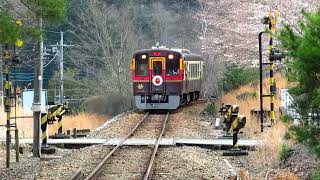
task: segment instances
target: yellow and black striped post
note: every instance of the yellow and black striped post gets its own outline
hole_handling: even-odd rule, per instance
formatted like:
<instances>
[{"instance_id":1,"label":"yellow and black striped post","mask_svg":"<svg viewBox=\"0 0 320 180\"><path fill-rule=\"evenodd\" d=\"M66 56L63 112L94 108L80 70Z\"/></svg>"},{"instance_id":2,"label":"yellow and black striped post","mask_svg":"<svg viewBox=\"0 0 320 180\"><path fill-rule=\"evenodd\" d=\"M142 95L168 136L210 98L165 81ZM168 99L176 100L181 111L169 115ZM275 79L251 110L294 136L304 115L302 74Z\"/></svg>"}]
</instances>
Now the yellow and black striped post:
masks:
<instances>
[{"instance_id":1,"label":"yellow and black striped post","mask_svg":"<svg viewBox=\"0 0 320 180\"><path fill-rule=\"evenodd\" d=\"M234 114L233 113L231 117L232 125L230 131L231 133L232 131L233 137L233 143L232 148L235 149L239 149L238 146L238 134L240 129L241 129L245 126L246 122L246 117L242 115Z\"/></svg>"},{"instance_id":2,"label":"yellow and black striped post","mask_svg":"<svg viewBox=\"0 0 320 180\"><path fill-rule=\"evenodd\" d=\"M58 119L58 134L62 134L63 131L62 126L62 117L61 117L59 118Z\"/></svg>"},{"instance_id":3,"label":"yellow and black striped post","mask_svg":"<svg viewBox=\"0 0 320 180\"><path fill-rule=\"evenodd\" d=\"M228 105L226 106L227 110L225 119L226 129L226 134L229 135L229 132L231 127L231 123L230 119L232 111L232 105Z\"/></svg>"},{"instance_id":4,"label":"yellow and black striped post","mask_svg":"<svg viewBox=\"0 0 320 180\"><path fill-rule=\"evenodd\" d=\"M52 114L53 118L58 119L58 133L59 135L63 134L63 120L62 116L65 111L63 105L58 105L58 108L56 109L55 110Z\"/></svg>"},{"instance_id":5,"label":"yellow and black striped post","mask_svg":"<svg viewBox=\"0 0 320 180\"><path fill-rule=\"evenodd\" d=\"M220 109L221 116L222 115L224 115L224 122L226 126L226 132L228 136L230 134L229 130L230 132L232 122L231 119L231 115L234 114L238 114L239 112L239 106L237 105L232 105L226 104L228 105L223 105Z\"/></svg>"},{"instance_id":6,"label":"yellow and black striped post","mask_svg":"<svg viewBox=\"0 0 320 180\"><path fill-rule=\"evenodd\" d=\"M41 147L48 147L47 141L48 137L47 126L48 128L48 117L47 113L41 113L41 130L42 134L41 136L42 142Z\"/></svg>"},{"instance_id":7,"label":"yellow and black striped post","mask_svg":"<svg viewBox=\"0 0 320 180\"><path fill-rule=\"evenodd\" d=\"M231 119L232 123L230 131L232 133L233 137L232 140L233 138L232 148L226 151L224 151L222 155L225 156L237 156L248 155L248 152L246 151L241 150L238 146L238 136L239 130L243 128L245 126L246 122L246 117L242 115L239 115L235 113L231 115Z\"/></svg>"},{"instance_id":8,"label":"yellow and black striped post","mask_svg":"<svg viewBox=\"0 0 320 180\"><path fill-rule=\"evenodd\" d=\"M274 105L275 93L275 84L273 66L274 68L274 58L270 58L269 66L270 72L270 110L270 115L271 125L275 124L274 123L275 117ZM276 28L276 16L274 13L270 12L269 15L269 29L270 31L269 48L270 57L274 57L272 56L273 46L273 35L275 34Z\"/></svg>"},{"instance_id":9,"label":"yellow and black striped post","mask_svg":"<svg viewBox=\"0 0 320 180\"><path fill-rule=\"evenodd\" d=\"M11 139L10 128L11 127L10 116L11 107L10 90L11 86L10 85L10 67L9 60L11 56L10 53L8 45L5 45L3 55L3 59L6 65L5 71L6 75L6 79L4 89L5 89L4 106L4 110L6 113L6 167L9 168L10 166L10 143Z\"/></svg>"}]
</instances>

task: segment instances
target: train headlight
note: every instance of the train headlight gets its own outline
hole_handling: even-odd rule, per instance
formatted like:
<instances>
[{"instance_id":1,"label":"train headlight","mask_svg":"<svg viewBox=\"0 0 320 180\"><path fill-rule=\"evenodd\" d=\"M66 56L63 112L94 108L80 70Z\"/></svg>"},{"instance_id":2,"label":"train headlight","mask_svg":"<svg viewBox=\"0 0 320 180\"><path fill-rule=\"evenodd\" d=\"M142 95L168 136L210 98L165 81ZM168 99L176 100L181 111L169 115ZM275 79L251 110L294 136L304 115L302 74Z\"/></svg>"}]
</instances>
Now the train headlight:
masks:
<instances>
[{"instance_id":1,"label":"train headlight","mask_svg":"<svg viewBox=\"0 0 320 180\"><path fill-rule=\"evenodd\" d=\"M174 57L174 55L173 54L169 54L168 57L169 59L173 59Z\"/></svg>"},{"instance_id":2,"label":"train headlight","mask_svg":"<svg viewBox=\"0 0 320 180\"><path fill-rule=\"evenodd\" d=\"M141 56L142 59L146 59L147 57L145 54Z\"/></svg>"}]
</instances>

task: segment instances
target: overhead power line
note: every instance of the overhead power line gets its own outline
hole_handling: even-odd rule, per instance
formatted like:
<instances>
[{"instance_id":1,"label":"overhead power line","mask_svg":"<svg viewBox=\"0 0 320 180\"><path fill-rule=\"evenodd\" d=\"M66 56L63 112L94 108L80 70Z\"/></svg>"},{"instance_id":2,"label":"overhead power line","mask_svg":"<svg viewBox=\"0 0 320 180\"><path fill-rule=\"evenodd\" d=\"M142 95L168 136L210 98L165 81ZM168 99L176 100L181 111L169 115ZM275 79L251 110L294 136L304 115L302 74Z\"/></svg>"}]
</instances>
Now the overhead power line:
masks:
<instances>
[{"instance_id":1,"label":"overhead power line","mask_svg":"<svg viewBox=\"0 0 320 180\"><path fill-rule=\"evenodd\" d=\"M290 26L291 26L301 34L302 34L302 31L296 26L292 24L289 20L290 19L286 17L284 13L281 12L279 7L273 3L271 3L272 7L273 5L275 9L276 8L279 12L282 17L283 15L283 18L287 21Z\"/></svg>"},{"instance_id":2,"label":"overhead power line","mask_svg":"<svg viewBox=\"0 0 320 180\"><path fill-rule=\"evenodd\" d=\"M54 60L58 53L56 53L52 59L45 65L44 64L43 69L45 68Z\"/></svg>"}]
</instances>

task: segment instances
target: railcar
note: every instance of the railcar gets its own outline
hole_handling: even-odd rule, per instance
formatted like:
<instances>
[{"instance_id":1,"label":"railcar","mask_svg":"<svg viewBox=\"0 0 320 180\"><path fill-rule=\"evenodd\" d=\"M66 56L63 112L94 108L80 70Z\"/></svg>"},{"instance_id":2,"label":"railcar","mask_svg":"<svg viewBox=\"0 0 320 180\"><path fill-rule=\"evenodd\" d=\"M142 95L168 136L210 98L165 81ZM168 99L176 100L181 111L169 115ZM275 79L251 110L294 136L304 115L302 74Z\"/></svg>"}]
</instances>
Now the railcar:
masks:
<instances>
[{"instance_id":1,"label":"railcar","mask_svg":"<svg viewBox=\"0 0 320 180\"><path fill-rule=\"evenodd\" d=\"M200 94L201 82L203 75L203 67L204 65L203 58L199 55L192 53L188 50L184 49L173 49L162 47L152 47L154 48L137 51L133 55L131 65L133 84L133 92L135 105L139 109L146 110L159 109L168 110L177 109L180 105L187 104L198 99Z\"/></svg>"}]
</instances>

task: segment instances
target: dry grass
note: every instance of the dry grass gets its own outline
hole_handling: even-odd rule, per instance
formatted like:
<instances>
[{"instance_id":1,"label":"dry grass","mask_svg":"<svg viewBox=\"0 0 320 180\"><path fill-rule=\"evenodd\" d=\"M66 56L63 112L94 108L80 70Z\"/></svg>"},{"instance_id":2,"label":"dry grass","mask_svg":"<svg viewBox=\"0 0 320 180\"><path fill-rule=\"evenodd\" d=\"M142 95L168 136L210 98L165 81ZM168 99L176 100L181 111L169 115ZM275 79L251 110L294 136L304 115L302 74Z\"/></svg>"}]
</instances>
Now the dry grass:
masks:
<instances>
[{"instance_id":1,"label":"dry grass","mask_svg":"<svg viewBox=\"0 0 320 180\"><path fill-rule=\"evenodd\" d=\"M63 119L63 131L66 133L67 130L71 130L71 133L73 128L82 129L94 129L100 126L105 123L108 119L107 117L103 115L99 115L90 113L84 113L84 112L79 114L71 116L65 116ZM49 126L49 134L53 134L57 131L58 127L58 124L56 123L54 124Z\"/></svg>"},{"instance_id":2,"label":"dry grass","mask_svg":"<svg viewBox=\"0 0 320 180\"><path fill-rule=\"evenodd\" d=\"M245 180L265 180L263 179L270 180L299 180L299 179L296 175L292 173L287 171L281 172L275 172L274 170L270 170L263 176L265 177L254 177L250 176L250 173L244 169L240 169L239 171L239 175L240 179Z\"/></svg>"},{"instance_id":3,"label":"dry grass","mask_svg":"<svg viewBox=\"0 0 320 180\"><path fill-rule=\"evenodd\" d=\"M260 109L259 92L259 83L252 83L245 86L243 86L238 89L232 91L228 93L223 97L222 101L226 104L235 104L239 105L240 109L240 114L244 114L247 118L247 122L245 127L243 131L244 131L245 135L249 136L250 137L254 137L256 133L260 131L260 122L259 120L255 118L250 116L250 111L253 109L258 110ZM278 92L275 98L275 102L276 118L275 116L276 123L279 118L278 113L279 115L280 99L280 89L283 88L287 88L288 84L287 80L280 73L276 73L275 76L276 84ZM245 100L240 100L236 98L238 96L244 93L249 93L247 92L251 93L256 92L257 96L256 98L250 97L249 97ZM270 79L266 78L263 81L263 86L264 94L269 94L269 80ZM270 109L270 98L264 98L264 109Z\"/></svg>"},{"instance_id":4,"label":"dry grass","mask_svg":"<svg viewBox=\"0 0 320 180\"><path fill-rule=\"evenodd\" d=\"M94 129L100 126L108 120L108 117L103 115L99 115L90 113L81 113L77 115L65 116L63 118L63 131L66 133L67 130L72 130L73 128L82 129ZM32 138L33 136L33 118L24 118L22 119L17 119L17 125L19 132L19 137L22 138ZM33 116L32 112L25 112L22 107L17 107L17 116ZM53 125L48 125L49 131L49 135L52 135L56 133L58 126L56 121ZM0 124L4 125L5 123L6 125L6 113L4 112L2 108L0 108ZM0 131L0 138L4 138L5 136L5 128L1 126ZM11 117L15 116L14 115L14 108L12 108ZM11 123L14 123L14 120L11 120Z\"/></svg>"},{"instance_id":5,"label":"dry grass","mask_svg":"<svg viewBox=\"0 0 320 180\"><path fill-rule=\"evenodd\" d=\"M290 145L291 145L295 142L286 140L283 138L285 134L288 129L289 125L281 122L276 124L271 128L268 128L264 133L260 135L260 139L264 141L265 143L257 148L257 152L255 153L255 157L253 158L256 163L263 166L264 165L273 164L279 161L279 155L281 148L282 144L286 143Z\"/></svg>"}]
</instances>

